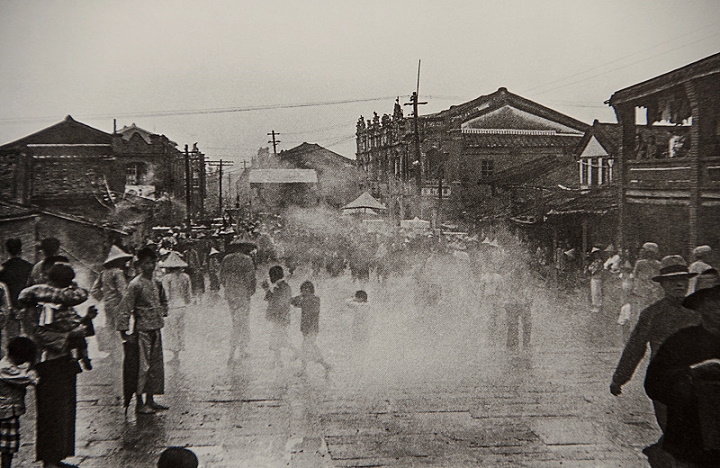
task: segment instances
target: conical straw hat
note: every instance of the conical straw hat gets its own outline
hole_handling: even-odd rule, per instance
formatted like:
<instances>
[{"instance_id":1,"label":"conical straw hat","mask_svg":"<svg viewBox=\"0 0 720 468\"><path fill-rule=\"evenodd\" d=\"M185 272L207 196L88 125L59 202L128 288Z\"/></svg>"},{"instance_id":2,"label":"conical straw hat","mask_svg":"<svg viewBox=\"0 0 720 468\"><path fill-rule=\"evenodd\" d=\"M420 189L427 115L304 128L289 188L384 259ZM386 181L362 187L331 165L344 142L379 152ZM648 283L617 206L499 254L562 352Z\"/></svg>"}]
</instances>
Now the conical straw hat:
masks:
<instances>
[{"instance_id":1,"label":"conical straw hat","mask_svg":"<svg viewBox=\"0 0 720 468\"><path fill-rule=\"evenodd\" d=\"M209 253L209 256L215 255L220 253L218 250L213 247L212 247Z\"/></svg>"},{"instance_id":2,"label":"conical straw hat","mask_svg":"<svg viewBox=\"0 0 720 468\"><path fill-rule=\"evenodd\" d=\"M158 264L160 267L167 268L184 268L188 266L188 264L182 260L178 254L173 251L169 255L166 259Z\"/></svg>"},{"instance_id":3,"label":"conical straw hat","mask_svg":"<svg viewBox=\"0 0 720 468\"><path fill-rule=\"evenodd\" d=\"M111 248L107 258L104 262L104 265L116 260L121 259L131 260L134 256L125 252L114 244Z\"/></svg>"}]
</instances>

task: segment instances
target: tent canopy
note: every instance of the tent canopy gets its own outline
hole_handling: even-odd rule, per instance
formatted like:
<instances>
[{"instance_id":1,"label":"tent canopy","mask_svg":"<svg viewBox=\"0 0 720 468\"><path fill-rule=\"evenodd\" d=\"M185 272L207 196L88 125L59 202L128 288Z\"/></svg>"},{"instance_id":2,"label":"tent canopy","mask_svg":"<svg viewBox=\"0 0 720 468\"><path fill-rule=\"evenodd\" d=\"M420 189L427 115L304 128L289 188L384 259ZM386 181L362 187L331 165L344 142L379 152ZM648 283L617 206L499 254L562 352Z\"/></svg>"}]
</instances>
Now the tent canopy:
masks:
<instances>
[{"instance_id":1,"label":"tent canopy","mask_svg":"<svg viewBox=\"0 0 720 468\"><path fill-rule=\"evenodd\" d=\"M416 217L411 220L401 220L401 228L412 229L430 229L431 225L430 221L426 220L418 219L420 218Z\"/></svg>"},{"instance_id":2,"label":"tent canopy","mask_svg":"<svg viewBox=\"0 0 720 468\"><path fill-rule=\"evenodd\" d=\"M384 210L388 209L384 205L374 198L367 192L363 192L358 198L344 206L342 210L365 209L380 210Z\"/></svg>"}]
</instances>

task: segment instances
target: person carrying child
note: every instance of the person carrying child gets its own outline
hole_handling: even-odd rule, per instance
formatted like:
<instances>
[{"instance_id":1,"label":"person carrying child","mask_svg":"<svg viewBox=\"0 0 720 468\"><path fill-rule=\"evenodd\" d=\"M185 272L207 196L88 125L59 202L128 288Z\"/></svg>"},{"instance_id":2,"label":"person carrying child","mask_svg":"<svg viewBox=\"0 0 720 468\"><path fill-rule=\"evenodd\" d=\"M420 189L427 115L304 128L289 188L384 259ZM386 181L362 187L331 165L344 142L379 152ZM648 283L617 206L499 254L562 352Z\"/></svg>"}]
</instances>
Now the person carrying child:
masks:
<instances>
[{"instance_id":1,"label":"person carrying child","mask_svg":"<svg viewBox=\"0 0 720 468\"><path fill-rule=\"evenodd\" d=\"M324 360L318 347L316 341L319 329L320 298L315 295L315 289L313 283L309 281L306 281L300 285L300 295L294 297L290 300L292 305L301 309L300 329L303 336L303 340L301 354L301 374L305 372L308 362L315 362L321 365L325 370L325 376L327 377L332 366Z\"/></svg>"},{"instance_id":2,"label":"person carrying child","mask_svg":"<svg viewBox=\"0 0 720 468\"><path fill-rule=\"evenodd\" d=\"M40 351L40 361L35 366L39 376L39 381L35 392L36 398L36 439L35 443L36 459L42 461L45 468L55 468L63 466L62 459L75 455L75 436L77 393L77 374L82 371L73 352L72 347L81 347L89 331L79 318L73 307L87 301L88 291L79 287L73 282L74 272L68 263L57 262L48 269L47 284L37 284L22 290L18 298L18 303L34 311L36 306L41 306L33 333L33 338ZM90 309L88 315L90 319L95 315ZM77 325L70 329L71 324Z\"/></svg>"},{"instance_id":3,"label":"person carrying child","mask_svg":"<svg viewBox=\"0 0 720 468\"><path fill-rule=\"evenodd\" d=\"M20 430L19 417L26 413L25 401L26 387L30 385L36 385L38 381L37 373L30 368L36 358L37 348L33 341L25 337L16 337L9 342L7 355L0 362L0 442L1 468L11 468L14 454L18 452L20 444Z\"/></svg>"},{"instance_id":4,"label":"person carrying child","mask_svg":"<svg viewBox=\"0 0 720 468\"><path fill-rule=\"evenodd\" d=\"M80 361L84 370L92 370L92 366L85 337L95 335L93 320L97 315L97 309L93 306L88 307L87 316L81 317L72 306L56 299L54 289L74 289L83 292L81 296L87 299L87 291L78 287L73 281L75 274L71 266L63 261L57 261L47 270L47 284L30 286L21 292L21 301L26 304L36 306L39 314L35 334L42 334L53 339L68 334L64 345L76 360Z\"/></svg>"}]
</instances>

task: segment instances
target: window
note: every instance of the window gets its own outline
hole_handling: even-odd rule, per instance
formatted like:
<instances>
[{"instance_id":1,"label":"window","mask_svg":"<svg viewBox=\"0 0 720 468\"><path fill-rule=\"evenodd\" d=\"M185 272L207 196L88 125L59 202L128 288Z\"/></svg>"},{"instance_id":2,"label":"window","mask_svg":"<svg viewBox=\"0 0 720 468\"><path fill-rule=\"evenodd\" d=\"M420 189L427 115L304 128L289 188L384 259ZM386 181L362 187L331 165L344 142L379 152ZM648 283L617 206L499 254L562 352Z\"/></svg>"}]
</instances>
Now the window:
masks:
<instances>
[{"instance_id":1,"label":"window","mask_svg":"<svg viewBox=\"0 0 720 468\"><path fill-rule=\"evenodd\" d=\"M481 176L485 178L486 177L490 177L493 175L494 169L494 161L492 160L481 160Z\"/></svg>"},{"instance_id":2,"label":"window","mask_svg":"<svg viewBox=\"0 0 720 468\"><path fill-rule=\"evenodd\" d=\"M126 171L126 185L138 185L138 167L137 163L132 163L127 166Z\"/></svg>"}]
</instances>

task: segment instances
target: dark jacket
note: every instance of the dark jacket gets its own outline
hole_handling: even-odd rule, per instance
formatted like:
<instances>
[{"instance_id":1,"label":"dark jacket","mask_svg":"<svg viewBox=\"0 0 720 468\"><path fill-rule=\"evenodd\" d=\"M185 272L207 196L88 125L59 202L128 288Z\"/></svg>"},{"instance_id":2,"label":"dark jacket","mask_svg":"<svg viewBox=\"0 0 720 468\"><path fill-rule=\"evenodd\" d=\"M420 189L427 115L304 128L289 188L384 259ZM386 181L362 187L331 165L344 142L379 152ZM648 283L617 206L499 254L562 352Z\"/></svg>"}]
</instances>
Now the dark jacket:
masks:
<instances>
[{"instance_id":1,"label":"dark jacket","mask_svg":"<svg viewBox=\"0 0 720 468\"><path fill-rule=\"evenodd\" d=\"M285 326L290 326L291 287L285 281L281 279L266 291L265 299L268 303L266 314L266 319L272 322Z\"/></svg>"},{"instance_id":2,"label":"dark jacket","mask_svg":"<svg viewBox=\"0 0 720 468\"><path fill-rule=\"evenodd\" d=\"M704 467L720 467L720 450L704 450L703 433L701 429L701 417L707 417L712 411L708 411L705 405L709 404L714 409L715 417L710 416L710 427L714 425L715 431L720 431L720 418L716 418L720 411L720 380L710 381L703 379L691 370L690 366L712 358L720 358L720 337L712 334L699 325L683 329L666 340L649 365L645 382L645 388L649 397L668 406L668 419L662 447L679 459L692 462ZM709 393L707 385L714 388Z\"/></svg>"},{"instance_id":3,"label":"dark jacket","mask_svg":"<svg viewBox=\"0 0 720 468\"><path fill-rule=\"evenodd\" d=\"M660 347L667 338L681 329L699 324L699 316L696 311L684 308L680 303L667 298L663 298L648 307L641 312L637 323L625 347L613 377L613 382L622 386L630 380L635 370L645 355L648 343L650 345L651 357L655 355Z\"/></svg>"},{"instance_id":4,"label":"dark jacket","mask_svg":"<svg viewBox=\"0 0 720 468\"><path fill-rule=\"evenodd\" d=\"M21 290L27 286L28 280L34 266L29 262L19 257L12 257L3 263L0 269L0 282L5 283L8 287L10 294L10 299L12 307L18 307L17 299Z\"/></svg>"},{"instance_id":5,"label":"dark jacket","mask_svg":"<svg viewBox=\"0 0 720 468\"><path fill-rule=\"evenodd\" d=\"M292 298L291 302L293 306L301 308L300 332L305 336L319 333L319 327L320 298L313 294L308 295L300 295Z\"/></svg>"}]
</instances>

